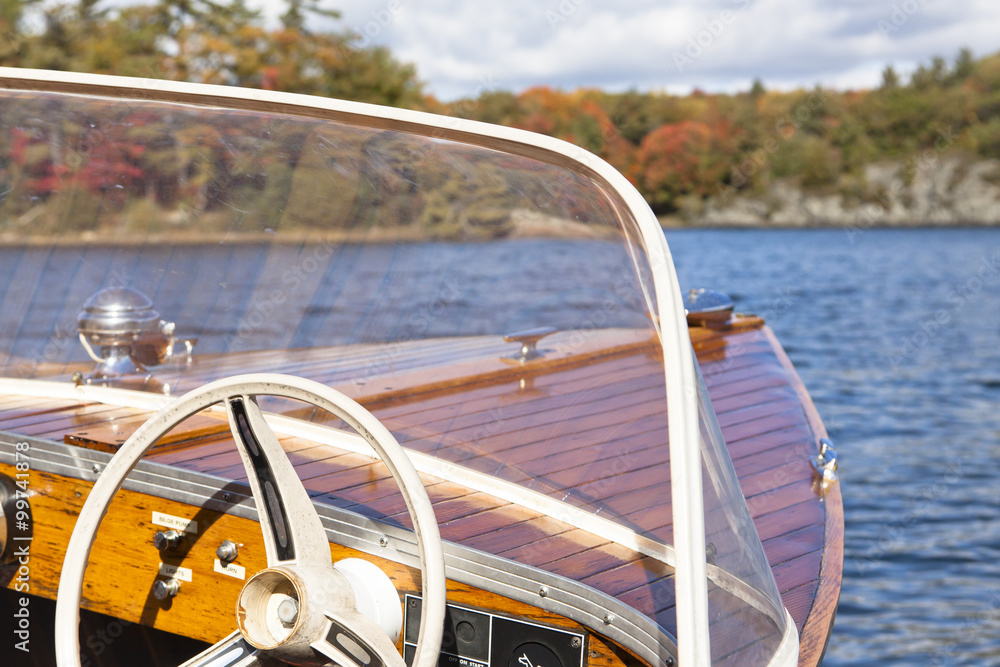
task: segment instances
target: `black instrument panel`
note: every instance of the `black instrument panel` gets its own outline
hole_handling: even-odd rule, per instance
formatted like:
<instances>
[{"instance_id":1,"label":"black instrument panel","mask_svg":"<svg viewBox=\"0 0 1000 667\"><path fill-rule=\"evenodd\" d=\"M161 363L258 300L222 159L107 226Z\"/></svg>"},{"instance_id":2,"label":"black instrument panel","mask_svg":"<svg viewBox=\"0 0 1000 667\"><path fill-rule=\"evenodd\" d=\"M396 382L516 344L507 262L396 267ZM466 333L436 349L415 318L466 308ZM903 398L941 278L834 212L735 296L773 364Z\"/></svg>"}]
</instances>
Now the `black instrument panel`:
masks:
<instances>
[{"instance_id":1,"label":"black instrument panel","mask_svg":"<svg viewBox=\"0 0 1000 667\"><path fill-rule=\"evenodd\" d=\"M445 624L438 667L583 667L586 644L585 635L520 619L497 615L486 611L448 604L446 608ZM419 596L407 595L405 602L404 629L404 658L408 666L412 666L420 622L422 601Z\"/></svg>"}]
</instances>

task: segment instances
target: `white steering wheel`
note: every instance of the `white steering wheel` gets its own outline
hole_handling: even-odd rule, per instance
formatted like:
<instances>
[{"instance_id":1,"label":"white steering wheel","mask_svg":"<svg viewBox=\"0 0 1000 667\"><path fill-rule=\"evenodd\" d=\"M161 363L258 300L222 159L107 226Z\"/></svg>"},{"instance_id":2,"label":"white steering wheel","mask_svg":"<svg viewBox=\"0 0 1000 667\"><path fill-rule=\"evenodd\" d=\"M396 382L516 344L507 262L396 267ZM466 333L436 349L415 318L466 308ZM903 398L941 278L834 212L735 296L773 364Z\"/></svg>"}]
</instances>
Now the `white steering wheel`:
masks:
<instances>
[{"instance_id":1,"label":"white steering wheel","mask_svg":"<svg viewBox=\"0 0 1000 667\"><path fill-rule=\"evenodd\" d=\"M446 586L442 546L435 516L422 482L401 446L384 426L357 402L319 383L297 377L274 374L252 374L215 381L174 400L143 424L124 444L97 480L76 522L65 557L57 597L55 636L58 667L80 667L79 610L85 569L95 536L109 503L137 462L163 435L186 418L214 404L224 402L235 441L248 476L261 524L268 566L247 580L238 598L236 619L238 630L188 662L184 666L243 667L272 663L272 659L299 665L339 665L343 667L405 667L389 636L375 621L357 611L350 583L333 565L328 541L320 519L295 471L263 416L254 397L268 395L301 400L334 414L363 436L387 465L409 509L421 557L423 604L413 667L437 667L445 613Z\"/></svg>"}]
</instances>

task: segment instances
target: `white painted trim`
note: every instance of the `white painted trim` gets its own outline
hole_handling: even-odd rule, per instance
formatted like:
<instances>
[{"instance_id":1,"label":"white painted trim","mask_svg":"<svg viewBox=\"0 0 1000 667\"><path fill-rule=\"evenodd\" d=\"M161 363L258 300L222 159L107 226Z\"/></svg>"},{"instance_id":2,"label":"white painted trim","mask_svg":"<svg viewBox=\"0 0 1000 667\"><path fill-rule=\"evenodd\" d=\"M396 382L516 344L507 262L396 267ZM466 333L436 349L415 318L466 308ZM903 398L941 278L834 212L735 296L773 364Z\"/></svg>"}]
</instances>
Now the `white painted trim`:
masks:
<instances>
[{"instance_id":1,"label":"white painted trim","mask_svg":"<svg viewBox=\"0 0 1000 667\"><path fill-rule=\"evenodd\" d=\"M785 631L779 646L768 665L776 667L790 666L794 666L798 664L799 656L799 637L794 620L786 608L785 613Z\"/></svg>"}]
</instances>

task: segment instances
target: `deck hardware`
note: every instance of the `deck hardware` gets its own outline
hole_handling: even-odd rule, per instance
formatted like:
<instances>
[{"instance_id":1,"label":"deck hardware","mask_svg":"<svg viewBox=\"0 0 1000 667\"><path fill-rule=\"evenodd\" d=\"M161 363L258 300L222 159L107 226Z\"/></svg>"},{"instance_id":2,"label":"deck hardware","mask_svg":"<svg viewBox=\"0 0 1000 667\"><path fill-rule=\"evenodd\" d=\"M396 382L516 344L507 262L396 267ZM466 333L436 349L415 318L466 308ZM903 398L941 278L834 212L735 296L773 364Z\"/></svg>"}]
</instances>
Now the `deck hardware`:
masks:
<instances>
[{"instance_id":1,"label":"deck hardware","mask_svg":"<svg viewBox=\"0 0 1000 667\"><path fill-rule=\"evenodd\" d=\"M148 297L136 290L124 286L101 289L87 300L77 318L79 339L88 355L97 365L91 375L73 382L100 385L137 384L169 394L169 387L154 379L148 369L163 364L172 357L175 343L182 343L187 356L186 365L191 363L194 340L177 341L175 335L175 323L162 320Z\"/></svg>"},{"instance_id":2,"label":"deck hardware","mask_svg":"<svg viewBox=\"0 0 1000 667\"><path fill-rule=\"evenodd\" d=\"M174 597L179 593L180 582L175 579L166 580L158 579L153 583L153 595L158 600L163 600Z\"/></svg>"},{"instance_id":3,"label":"deck hardware","mask_svg":"<svg viewBox=\"0 0 1000 667\"><path fill-rule=\"evenodd\" d=\"M540 597L544 598L548 596L549 594L549 590L547 586L541 586L539 589L538 593Z\"/></svg>"},{"instance_id":4,"label":"deck hardware","mask_svg":"<svg viewBox=\"0 0 1000 667\"><path fill-rule=\"evenodd\" d=\"M100 465L97 463L93 463L91 467L92 472L96 473L94 474L99 474L100 472Z\"/></svg>"},{"instance_id":5,"label":"deck hardware","mask_svg":"<svg viewBox=\"0 0 1000 667\"><path fill-rule=\"evenodd\" d=\"M509 343L514 342L521 344L521 348L519 353L506 356L502 358L513 360L522 363L544 356L537 348L537 343L543 338L556 332L557 329L550 327L540 327L507 334L503 336L505 342Z\"/></svg>"},{"instance_id":6,"label":"deck hardware","mask_svg":"<svg viewBox=\"0 0 1000 667\"><path fill-rule=\"evenodd\" d=\"M299 605L297 600L292 597L285 597L278 606L277 613L279 619L283 624L291 626L296 622L299 612Z\"/></svg>"},{"instance_id":7,"label":"deck hardware","mask_svg":"<svg viewBox=\"0 0 1000 667\"><path fill-rule=\"evenodd\" d=\"M689 326L699 326L711 328L717 328L724 327L729 321L733 313L734 301L725 293L703 289L691 289L684 300L685 309Z\"/></svg>"},{"instance_id":8,"label":"deck hardware","mask_svg":"<svg viewBox=\"0 0 1000 667\"><path fill-rule=\"evenodd\" d=\"M615 621L616 620L614 615L612 614L606 614L603 619L604 624L607 625L612 625Z\"/></svg>"},{"instance_id":9,"label":"deck hardware","mask_svg":"<svg viewBox=\"0 0 1000 667\"><path fill-rule=\"evenodd\" d=\"M824 488L837 482L838 480L838 463L836 450L831 440L827 438L823 438L819 440L820 448L820 452L812 461L813 467L822 479Z\"/></svg>"},{"instance_id":10,"label":"deck hardware","mask_svg":"<svg viewBox=\"0 0 1000 667\"><path fill-rule=\"evenodd\" d=\"M83 384L84 378L83 373L76 371L71 375L71 380L75 386L79 386Z\"/></svg>"},{"instance_id":11,"label":"deck hardware","mask_svg":"<svg viewBox=\"0 0 1000 667\"><path fill-rule=\"evenodd\" d=\"M224 540L216 550L216 554L220 561L224 563L229 563L235 560L238 555L238 545L230 540Z\"/></svg>"},{"instance_id":12,"label":"deck hardware","mask_svg":"<svg viewBox=\"0 0 1000 667\"><path fill-rule=\"evenodd\" d=\"M572 648L580 648L582 644L582 641L580 637L572 637L570 642Z\"/></svg>"},{"instance_id":13,"label":"deck hardware","mask_svg":"<svg viewBox=\"0 0 1000 667\"><path fill-rule=\"evenodd\" d=\"M388 539L386 537L382 537L379 539L379 543L380 547L387 547L389 543Z\"/></svg>"},{"instance_id":14,"label":"deck hardware","mask_svg":"<svg viewBox=\"0 0 1000 667\"><path fill-rule=\"evenodd\" d=\"M183 533L175 530L168 530L166 531L158 531L153 538L153 545L160 551L164 551L173 549L179 546L183 539Z\"/></svg>"}]
</instances>

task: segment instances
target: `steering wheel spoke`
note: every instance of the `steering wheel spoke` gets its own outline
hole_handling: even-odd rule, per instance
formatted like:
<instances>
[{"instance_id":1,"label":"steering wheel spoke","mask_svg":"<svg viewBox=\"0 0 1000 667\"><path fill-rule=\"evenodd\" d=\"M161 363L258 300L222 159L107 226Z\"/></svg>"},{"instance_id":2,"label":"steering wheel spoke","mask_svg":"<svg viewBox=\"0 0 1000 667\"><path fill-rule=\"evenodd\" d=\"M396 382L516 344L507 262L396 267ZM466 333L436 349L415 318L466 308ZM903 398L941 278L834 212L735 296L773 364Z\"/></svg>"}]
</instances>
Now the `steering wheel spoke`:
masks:
<instances>
[{"instance_id":1,"label":"steering wheel spoke","mask_svg":"<svg viewBox=\"0 0 1000 667\"><path fill-rule=\"evenodd\" d=\"M331 559L328 541L320 520L309 497L274 433L267 424L259 407L253 396L241 395L226 398L226 407L232 432L238 446L258 510L269 567L285 564L330 564Z\"/></svg>"},{"instance_id":2,"label":"steering wheel spoke","mask_svg":"<svg viewBox=\"0 0 1000 667\"><path fill-rule=\"evenodd\" d=\"M258 649L249 644L242 636L239 631L235 631L219 642L184 663L179 667L264 667L275 664L275 662L262 657Z\"/></svg>"},{"instance_id":3,"label":"steering wheel spoke","mask_svg":"<svg viewBox=\"0 0 1000 667\"><path fill-rule=\"evenodd\" d=\"M326 611L327 628L323 637L312 644L312 648L326 656L341 667L405 667L405 662L386 635L377 631L378 625L358 612L350 610L342 610L338 612Z\"/></svg>"}]
</instances>

